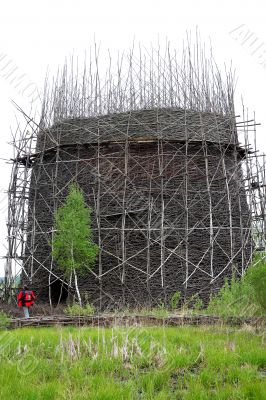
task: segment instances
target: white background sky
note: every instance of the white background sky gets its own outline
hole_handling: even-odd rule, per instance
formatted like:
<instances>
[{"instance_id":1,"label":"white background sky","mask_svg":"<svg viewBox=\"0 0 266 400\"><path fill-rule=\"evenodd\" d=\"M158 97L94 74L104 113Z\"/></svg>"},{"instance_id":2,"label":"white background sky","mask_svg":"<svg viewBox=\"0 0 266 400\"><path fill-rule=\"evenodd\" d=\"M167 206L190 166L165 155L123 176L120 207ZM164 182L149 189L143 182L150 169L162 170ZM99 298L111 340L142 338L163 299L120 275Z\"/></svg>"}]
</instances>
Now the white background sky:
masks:
<instances>
[{"instance_id":1,"label":"white background sky","mask_svg":"<svg viewBox=\"0 0 266 400\"><path fill-rule=\"evenodd\" d=\"M250 112L256 111L256 119L263 125L258 128L259 148L266 153L266 141L265 137L266 127L265 99L266 93L266 1L225 0L221 1L209 0L180 1L176 0L86 0L47 0L43 2L36 0L14 0L2 2L0 12L0 59L2 54L27 75L27 80L42 88L44 77L48 66L53 71L64 62L65 57L74 54L84 54L84 50L94 43L94 35L97 42L101 42L104 48L128 49L134 39L147 44L157 42L158 34L163 40L166 36L171 42L172 48L185 36L186 30L194 30L197 25L203 40L211 39L215 57L219 65L232 61L237 72L238 82L236 97L236 113L241 115L241 94ZM5 159L12 157L12 149L7 143L11 138L10 127L15 128L15 109L11 102L12 99L24 109L29 108L29 97L18 94L1 72L1 68L4 64L0 64L0 158ZM0 160L1 173L0 194L0 255L4 256L6 252L6 221L7 215L4 191L7 190L9 179L9 169L5 162ZM249 49L252 40L243 45L236 33L229 33L242 25L245 31L249 30L256 43ZM0 276L3 275L4 259L0 263ZM257 46L261 46L259 51L252 55ZM264 61L264 66L260 63Z\"/></svg>"}]
</instances>

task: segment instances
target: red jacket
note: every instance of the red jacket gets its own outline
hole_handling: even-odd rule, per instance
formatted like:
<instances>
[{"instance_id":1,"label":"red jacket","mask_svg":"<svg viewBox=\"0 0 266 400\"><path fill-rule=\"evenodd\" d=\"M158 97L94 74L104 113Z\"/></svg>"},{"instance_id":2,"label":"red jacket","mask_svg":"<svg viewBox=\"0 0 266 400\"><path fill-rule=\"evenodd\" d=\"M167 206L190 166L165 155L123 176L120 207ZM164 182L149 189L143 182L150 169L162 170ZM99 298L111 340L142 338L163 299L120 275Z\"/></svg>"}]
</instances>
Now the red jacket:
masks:
<instances>
[{"instance_id":1,"label":"red jacket","mask_svg":"<svg viewBox=\"0 0 266 400\"><path fill-rule=\"evenodd\" d=\"M18 295L17 300L18 298L18 306L20 307L24 306L29 307L33 305L36 297L33 291L27 290L22 290Z\"/></svg>"}]
</instances>

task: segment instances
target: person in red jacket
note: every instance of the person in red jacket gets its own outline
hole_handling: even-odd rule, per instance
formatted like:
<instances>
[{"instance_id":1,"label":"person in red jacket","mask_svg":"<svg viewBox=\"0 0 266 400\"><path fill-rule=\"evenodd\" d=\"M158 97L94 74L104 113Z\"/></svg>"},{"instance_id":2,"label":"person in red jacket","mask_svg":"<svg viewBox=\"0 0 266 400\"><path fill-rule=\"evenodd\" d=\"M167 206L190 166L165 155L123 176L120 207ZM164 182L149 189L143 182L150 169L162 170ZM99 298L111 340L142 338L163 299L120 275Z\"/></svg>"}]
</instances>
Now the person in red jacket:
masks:
<instances>
[{"instance_id":1,"label":"person in red jacket","mask_svg":"<svg viewBox=\"0 0 266 400\"><path fill-rule=\"evenodd\" d=\"M29 317L29 309L34 303L34 301L36 297L33 291L29 290L27 286L24 286L22 291L20 291L17 298L18 300L18 306L23 308L25 318L28 319Z\"/></svg>"}]
</instances>

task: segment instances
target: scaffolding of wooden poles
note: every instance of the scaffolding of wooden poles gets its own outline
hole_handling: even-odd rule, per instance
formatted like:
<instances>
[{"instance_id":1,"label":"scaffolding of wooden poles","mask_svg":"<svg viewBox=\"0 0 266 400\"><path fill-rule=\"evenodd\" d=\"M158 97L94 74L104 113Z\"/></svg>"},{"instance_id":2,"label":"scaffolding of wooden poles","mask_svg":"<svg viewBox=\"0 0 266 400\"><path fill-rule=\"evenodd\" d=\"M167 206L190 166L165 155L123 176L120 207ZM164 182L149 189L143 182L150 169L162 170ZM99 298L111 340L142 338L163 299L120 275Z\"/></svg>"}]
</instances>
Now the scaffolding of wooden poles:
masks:
<instances>
[{"instance_id":1,"label":"scaffolding of wooden poles","mask_svg":"<svg viewBox=\"0 0 266 400\"><path fill-rule=\"evenodd\" d=\"M168 303L175 292L180 291L185 298L198 295L205 301L224 284L224 277L243 276L255 250L265 250L265 200L266 196L265 157L257 148L255 115L250 116L243 105L242 115L236 115L234 105L234 74L232 70L219 71L211 53L208 55L198 39L193 45L188 38L181 55L167 43L163 48L147 49L136 46L116 58L108 54L102 57L96 44L82 66L74 59L65 65L52 82L47 78L44 92L41 116L38 121L20 110L26 121L24 129L19 126L13 138L15 155L12 161L12 171L8 194L8 250L6 266L6 289L11 288L18 274L37 291L39 298L56 304L75 289L51 257L54 229L54 213L63 204L71 182L77 182L84 192L87 204L93 208L93 232L100 249L96 266L78 279L83 298L100 308L151 305Z\"/></svg>"}]
</instances>

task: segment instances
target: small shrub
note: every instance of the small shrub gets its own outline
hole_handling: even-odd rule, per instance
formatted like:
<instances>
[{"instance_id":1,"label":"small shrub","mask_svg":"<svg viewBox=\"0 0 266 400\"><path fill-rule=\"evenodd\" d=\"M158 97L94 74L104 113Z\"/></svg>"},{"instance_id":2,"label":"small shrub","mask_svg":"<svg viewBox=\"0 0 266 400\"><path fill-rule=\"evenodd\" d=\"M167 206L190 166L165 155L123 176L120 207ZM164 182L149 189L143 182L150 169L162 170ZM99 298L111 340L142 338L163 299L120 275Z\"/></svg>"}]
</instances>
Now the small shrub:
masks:
<instances>
[{"instance_id":1,"label":"small shrub","mask_svg":"<svg viewBox=\"0 0 266 400\"><path fill-rule=\"evenodd\" d=\"M238 312L236 304L240 302L240 293L239 295L240 288L238 287L239 283L235 281L235 277L233 277L229 285L229 282L227 278L224 285L216 295L212 295L207 308L207 313L222 316L227 316L236 315Z\"/></svg>"},{"instance_id":2,"label":"small shrub","mask_svg":"<svg viewBox=\"0 0 266 400\"><path fill-rule=\"evenodd\" d=\"M168 315L168 311L165 306L164 304L160 304L158 307L154 308L151 310L151 314L155 316L155 317L162 318L167 317Z\"/></svg>"},{"instance_id":3,"label":"small shrub","mask_svg":"<svg viewBox=\"0 0 266 400\"><path fill-rule=\"evenodd\" d=\"M261 313L261 307L257 305L253 288L250 283L246 275L240 279L236 279L234 275L229 283L227 278L224 285L217 294L211 296L209 303L206 310L207 314L220 316L224 317L237 316L235 317L249 316L253 316L257 315Z\"/></svg>"},{"instance_id":4,"label":"small shrub","mask_svg":"<svg viewBox=\"0 0 266 400\"><path fill-rule=\"evenodd\" d=\"M203 301L200 297L198 293L194 295L189 299L189 305L193 310L197 312L203 309L204 305Z\"/></svg>"},{"instance_id":5,"label":"small shrub","mask_svg":"<svg viewBox=\"0 0 266 400\"><path fill-rule=\"evenodd\" d=\"M89 316L93 315L95 311L93 305L92 305L88 303L84 306L83 307L78 304L69 305L68 307L64 309L64 313L71 316Z\"/></svg>"},{"instance_id":6,"label":"small shrub","mask_svg":"<svg viewBox=\"0 0 266 400\"><path fill-rule=\"evenodd\" d=\"M254 260L253 265L248 269L247 276L246 278L248 283L252 286L254 293L255 298L258 303L262 308L262 309L266 311L266 256L257 255Z\"/></svg>"},{"instance_id":7,"label":"small shrub","mask_svg":"<svg viewBox=\"0 0 266 400\"><path fill-rule=\"evenodd\" d=\"M10 320L9 316L2 311L0 311L0 330L2 329L6 329L10 324Z\"/></svg>"},{"instance_id":8,"label":"small shrub","mask_svg":"<svg viewBox=\"0 0 266 400\"><path fill-rule=\"evenodd\" d=\"M176 291L172 296L170 302L172 310L173 309L177 309L181 296L181 292L180 291Z\"/></svg>"}]
</instances>

